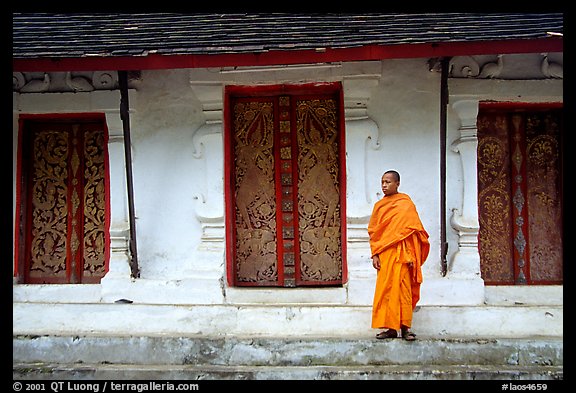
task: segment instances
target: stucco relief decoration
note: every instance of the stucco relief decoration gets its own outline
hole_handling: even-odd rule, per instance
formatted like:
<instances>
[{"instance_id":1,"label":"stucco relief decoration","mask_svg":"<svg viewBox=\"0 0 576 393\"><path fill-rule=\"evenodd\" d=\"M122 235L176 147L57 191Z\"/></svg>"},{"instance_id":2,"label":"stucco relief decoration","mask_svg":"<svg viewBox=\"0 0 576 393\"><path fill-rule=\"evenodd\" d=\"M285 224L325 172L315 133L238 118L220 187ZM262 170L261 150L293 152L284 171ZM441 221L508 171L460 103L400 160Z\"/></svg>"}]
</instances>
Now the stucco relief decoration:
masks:
<instances>
[{"instance_id":1,"label":"stucco relief decoration","mask_svg":"<svg viewBox=\"0 0 576 393\"><path fill-rule=\"evenodd\" d=\"M303 280L333 280L340 279L342 274L342 260L340 252L340 234L339 173L339 158L336 140L338 136L336 112L336 102L332 100L315 100L297 101L298 165L299 170L298 191L298 211L301 257L301 274Z\"/></svg>"},{"instance_id":2,"label":"stucco relief decoration","mask_svg":"<svg viewBox=\"0 0 576 393\"><path fill-rule=\"evenodd\" d=\"M197 185L198 189L193 195L196 218L200 221L202 230L200 249L223 252L225 234L224 215L224 189L223 176L225 159L222 145L223 141L223 131L222 120L223 116L222 87L222 81L206 81L190 75L190 86L195 96L201 102L205 123L192 132L192 156L200 160L204 170L201 178Z\"/></svg>"},{"instance_id":3,"label":"stucco relief decoration","mask_svg":"<svg viewBox=\"0 0 576 393\"><path fill-rule=\"evenodd\" d=\"M507 54L491 56L486 55L478 56L458 56L451 59L449 68L450 70L450 77L455 78L498 79L545 79L550 78L563 79L563 60L561 54Z\"/></svg>"},{"instance_id":4,"label":"stucco relief decoration","mask_svg":"<svg viewBox=\"0 0 576 393\"><path fill-rule=\"evenodd\" d=\"M234 180L235 184L236 248L237 280L247 282L276 281L278 277L276 230L276 209L274 179L274 159L273 144L274 138L272 102L237 102L234 107L233 121L236 158Z\"/></svg>"},{"instance_id":5,"label":"stucco relief decoration","mask_svg":"<svg viewBox=\"0 0 576 393\"><path fill-rule=\"evenodd\" d=\"M450 72L450 77L463 77L465 78L478 76L480 71L480 66L474 58L470 56L460 56L452 59L449 66Z\"/></svg>"},{"instance_id":6,"label":"stucco relief decoration","mask_svg":"<svg viewBox=\"0 0 576 393\"><path fill-rule=\"evenodd\" d=\"M118 81L117 74L116 72L105 72L99 71L93 73L92 78L92 82L93 86L97 89L109 89L113 88L117 85Z\"/></svg>"},{"instance_id":7,"label":"stucco relief decoration","mask_svg":"<svg viewBox=\"0 0 576 393\"><path fill-rule=\"evenodd\" d=\"M116 71L97 71L93 72L51 72L47 73L35 72L13 72L13 91L21 93L67 92L90 92L96 90L113 90L118 89L118 77ZM133 87L140 77L140 72L131 72L129 75L129 87Z\"/></svg>"}]
</instances>

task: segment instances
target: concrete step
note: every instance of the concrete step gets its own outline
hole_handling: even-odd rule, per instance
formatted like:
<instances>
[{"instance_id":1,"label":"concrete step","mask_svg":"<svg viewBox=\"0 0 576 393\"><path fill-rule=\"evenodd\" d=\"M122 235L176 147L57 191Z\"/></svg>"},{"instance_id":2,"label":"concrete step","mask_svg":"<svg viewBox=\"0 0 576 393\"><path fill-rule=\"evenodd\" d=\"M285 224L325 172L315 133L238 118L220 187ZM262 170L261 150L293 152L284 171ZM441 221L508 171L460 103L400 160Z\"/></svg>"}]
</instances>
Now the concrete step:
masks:
<instances>
[{"instance_id":1,"label":"concrete step","mask_svg":"<svg viewBox=\"0 0 576 393\"><path fill-rule=\"evenodd\" d=\"M73 336L39 336L19 335L13 337L13 375L16 379L249 379L513 379L563 380L563 340L557 337L503 338L448 338L420 337L414 343L399 339L378 340L373 337L308 337L299 339L292 337L273 337L145 336L117 336L95 335Z\"/></svg>"},{"instance_id":2,"label":"concrete step","mask_svg":"<svg viewBox=\"0 0 576 393\"><path fill-rule=\"evenodd\" d=\"M32 364L13 364L13 380L107 380L112 381L127 380L150 381L167 380L509 380L536 380L563 381L563 366L514 366L510 365L505 367L492 365L400 365L296 366L254 366L192 365L79 364L50 364L42 363Z\"/></svg>"},{"instance_id":3,"label":"concrete step","mask_svg":"<svg viewBox=\"0 0 576 393\"><path fill-rule=\"evenodd\" d=\"M256 337L267 336L300 338L304 336L319 337L335 336L348 337L372 337L375 332L371 327L372 306L296 304L270 305L179 305L95 303L86 304L13 302L13 334L36 335L69 335L106 334L115 335L122 334L140 336L159 334L174 336L200 335L205 336L247 336ZM540 335L563 337L563 305L484 305L480 306L418 306L414 313L412 326L416 333L428 334L432 337L507 337L514 338Z\"/></svg>"}]
</instances>

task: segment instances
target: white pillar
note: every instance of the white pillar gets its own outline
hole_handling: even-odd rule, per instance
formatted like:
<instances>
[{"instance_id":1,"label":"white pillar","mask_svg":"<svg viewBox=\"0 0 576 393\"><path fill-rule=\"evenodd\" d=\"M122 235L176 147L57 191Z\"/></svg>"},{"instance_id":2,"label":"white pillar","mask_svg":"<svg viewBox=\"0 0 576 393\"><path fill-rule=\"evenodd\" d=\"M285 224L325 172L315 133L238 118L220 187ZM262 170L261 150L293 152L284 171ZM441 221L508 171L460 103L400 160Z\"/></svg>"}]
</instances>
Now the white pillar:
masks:
<instances>
[{"instance_id":1,"label":"white pillar","mask_svg":"<svg viewBox=\"0 0 576 393\"><path fill-rule=\"evenodd\" d=\"M190 86L202 105L205 123L193 132L192 141L194 148L193 156L199 161L198 166L203 173L202 181L197 186L197 192L193 195L196 218L200 221L202 231L197 256L190 271L190 275L187 279L190 286L196 288L195 297L206 303L219 304L225 301L223 288L226 272L225 256L224 193L224 160L223 133L223 83L216 81L199 81L191 78Z\"/></svg>"},{"instance_id":2,"label":"white pillar","mask_svg":"<svg viewBox=\"0 0 576 393\"><path fill-rule=\"evenodd\" d=\"M202 227L201 243L200 248L205 249L217 248L220 249L224 247L224 209L223 166L224 162L222 132L222 123L218 124L205 124L196 131L193 137L193 142L196 148L195 157L203 161L203 181L201 185L201 191L194 195L196 216L200 222Z\"/></svg>"},{"instance_id":3,"label":"white pillar","mask_svg":"<svg viewBox=\"0 0 576 393\"><path fill-rule=\"evenodd\" d=\"M374 89L379 83L380 74L368 74L349 77L344 76L343 83L346 130L346 188L347 252L348 281L347 286L347 304L368 305L372 303L375 280L375 271L371 264L369 239L367 227L375 201L369 188L367 178L367 157L368 149L379 149L379 130L375 121L369 117L367 110L368 103Z\"/></svg>"},{"instance_id":4,"label":"white pillar","mask_svg":"<svg viewBox=\"0 0 576 393\"><path fill-rule=\"evenodd\" d=\"M202 226L201 244L199 249L206 250L214 249L218 251L223 251L225 238L224 217L224 190L223 185L224 179L223 112L222 82L214 81L194 81L190 80L191 87L195 94L202 104L202 108L206 121L201 127L194 131L192 138L194 149L194 157L202 161L202 167L204 171L204 182L199 185L200 191L194 196L196 215Z\"/></svg>"},{"instance_id":5,"label":"white pillar","mask_svg":"<svg viewBox=\"0 0 576 393\"><path fill-rule=\"evenodd\" d=\"M346 185L347 196L346 194L347 233L349 242L368 242L367 225L371 214L374 201L371 196L367 182L367 171L366 164L368 147L377 150L380 146L378 125L370 118L367 112L367 106L373 90L379 84L379 75L370 75L363 76L344 77L343 83L346 129L346 166L347 170Z\"/></svg>"},{"instance_id":6,"label":"white pillar","mask_svg":"<svg viewBox=\"0 0 576 393\"><path fill-rule=\"evenodd\" d=\"M123 129L119 111L107 110L105 113L109 136L108 141L108 153L110 188L110 256L108 273L101 279L102 299L111 301L126 297L117 291L127 290L127 284L132 283L128 245L129 237L129 227L126 174Z\"/></svg>"},{"instance_id":7,"label":"white pillar","mask_svg":"<svg viewBox=\"0 0 576 393\"><path fill-rule=\"evenodd\" d=\"M478 100L464 100L455 102L452 106L461 121L460 132L460 137L451 144L452 150L459 153L461 158L463 179L462 209L454 208L451 218L451 225L459 234L458 250L454 255L449 274L475 278L480 276L480 259L478 247L479 220L478 213L477 166L477 128L476 124L478 112Z\"/></svg>"}]
</instances>

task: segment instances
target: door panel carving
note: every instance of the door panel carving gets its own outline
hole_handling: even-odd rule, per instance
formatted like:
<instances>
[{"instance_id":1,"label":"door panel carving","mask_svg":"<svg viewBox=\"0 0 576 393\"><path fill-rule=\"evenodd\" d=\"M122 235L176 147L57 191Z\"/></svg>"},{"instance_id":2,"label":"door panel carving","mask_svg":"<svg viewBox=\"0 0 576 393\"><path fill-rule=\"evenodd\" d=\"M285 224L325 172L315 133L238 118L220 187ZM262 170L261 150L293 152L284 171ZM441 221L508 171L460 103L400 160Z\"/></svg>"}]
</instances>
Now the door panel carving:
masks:
<instances>
[{"instance_id":1,"label":"door panel carving","mask_svg":"<svg viewBox=\"0 0 576 393\"><path fill-rule=\"evenodd\" d=\"M102 125L90 123L29 122L24 128L24 172L26 187L23 210L26 214L24 223L25 250L23 263L24 269L24 281L28 283L90 283L99 282L106 270L107 234L105 159L105 132Z\"/></svg>"},{"instance_id":2,"label":"door panel carving","mask_svg":"<svg viewBox=\"0 0 576 393\"><path fill-rule=\"evenodd\" d=\"M561 181L561 135L563 124L562 111L557 109L543 110L522 110L486 109L480 111L478 119L478 171L480 224L479 241L482 277L487 284L561 284L563 280L562 186Z\"/></svg>"},{"instance_id":3,"label":"door panel carving","mask_svg":"<svg viewBox=\"0 0 576 393\"><path fill-rule=\"evenodd\" d=\"M562 282L563 276L563 254L561 180L561 167L560 132L562 126L560 113L534 113L526 117L526 146L528 186L527 196L529 231L530 274L531 281L540 283L553 282Z\"/></svg>"},{"instance_id":4,"label":"door panel carving","mask_svg":"<svg viewBox=\"0 0 576 393\"><path fill-rule=\"evenodd\" d=\"M298 214L300 239L300 276L302 281L329 281L342 279L342 275L340 198L339 185L339 159L337 139L338 135L336 104L336 100L303 100L297 102L298 174Z\"/></svg>"},{"instance_id":5,"label":"door panel carving","mask_svg":"<svg viewBox=\"0 0 576 393\"><path fill-rule=\"evenodd\" d=\"M275 176L273 145L274 147L273 102L241 101L235 103L233 109L234 156L235 169L234 173L235 199L236 267L238 282L267 283L275 283L278 279L276 227L276 206L274 180Z\"/></svg>"},{"instance_id":6,"label":"door panel carving","mask_svg":"<svg viewBox=\"0 0 576 393\"><path fill-rule=\"evenodd\" d=\"M482 277L486 283L495 282L511 282L513 278L513 254L511 238L512 229L511 204L510 154L508 140L508 124L505 114L486 114L479 117L478 126L478 169L479 217L480 226L479 243Z\"/></svg>"},{"instance_id":7,"label":"door panel carving","mask_svg":"<svg viewBox=\"0 0 576 393\"><path fill-rule=\"evenodd\" d=\"M344 274L343 242L344 234L343 194L341 180L343 164L340 149L343 142L338 94L291 94L285 90L277 94L269 94L264 97L231 97L230 101L229 170L231 182L229 202L234 220L227 222L234 236L229 239L233 245L229 267L233 269L233 284L241 286L278 286L291 287L307 285L338 285L343 282Z\"/></svg>"}]
</instances>

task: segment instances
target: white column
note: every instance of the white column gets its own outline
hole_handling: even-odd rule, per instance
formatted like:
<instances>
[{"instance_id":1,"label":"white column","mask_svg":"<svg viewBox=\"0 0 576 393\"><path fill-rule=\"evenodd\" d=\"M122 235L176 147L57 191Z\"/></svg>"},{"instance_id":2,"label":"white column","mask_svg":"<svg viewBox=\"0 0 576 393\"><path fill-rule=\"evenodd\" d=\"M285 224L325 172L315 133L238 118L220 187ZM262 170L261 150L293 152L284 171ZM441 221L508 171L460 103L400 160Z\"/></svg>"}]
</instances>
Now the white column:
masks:
<instances>
[{"instance_id":1,"label":"white column","mask_svg":"<svg viewBox=\"0 0 576 393\"><path fill-rule=\"evenodd\" d=\"M128 210L124 146L123 129L122 122L118 111L106 111L106 120L109 134L108 145L110 190L110 235L111 245L109 267L109 271L103 279L101 284L105 285L108 280L115 278L119 278L130 279L129 253L128 250L129 228Z\"/></svg>"},{"instance_id":2,"label":"white column","mask_svg":"<svg viewBox=\"0 0 576 393\"><path fill-rule=\"evenodd\" d=\"M344 77L343 83L346 130L346 197L347 241L347 263L348 269L347 304L367 305L371 304L374 292L375 272L371 263L369 241L367 227L375 200L369 190L367 178L367 157L368 149L379 149L379 130L375 121L369 117L367 110L368 102L374 89L379 83L379 73L349 77Z\"/></svg>"},{"instance_id":3,"label":"white column","mask_svg":"<svg viewBox=\"0 0 576 393\"><path fill-rule=\"evenodd\" d=\"M461 100L452 104L452 108L460 120L459 132L461 136L451 144L451 149L460 155L463 177L463 191L461 195L461 207L452 209L451 226L458 234L458 249L454 254L449 264L448 271L445 277L435 277L425 278L421 288L422 294L420 305L440 305L444 306L463 305L483 305L485 300L485 290L483 281L480 274L480 262L477 238L479 227L477 209L477 192L476 155L477 137L476 121L478 110L478 100Z\"/></svg>"},{"instance_id":4,"label":"white column","mask_svg":"<svg viewBox=\"0 0 576 393\"><path fill-rule=\"evenodd\" d=\"M201 225L202 232L196 258L190 271L190 275L187 279L188 285L194 289L194 297L203 303L220 304L225 301L223 287L226 273L225 254L224 195L224 158L223 135L223 99L222 82L214 81L198 81L191 78L190 86L202 105L205 123L193 132L192 141L194 149L192 156L198 160L198 167L203 173L201 181L197 185L196 192L192 195L195 209L195 214Z\"/></svg>"},{"instance_id":5,"label":"white column","mask_svg":"<svg viewBox=\"0 0 576 393\"><path fill-rule=\"evenodd\" d=\"M194 195L196 216L202 225L202 231L200 249L205 250L213 249L223 251L225 238L224 217L224 189L223 185L224 177L223 126L223 111L222 82L214 81L190 81L191 87L195 94L202 104L202 108L206 121L201 127L194 131L192 138L194 149L194 157L202 161L201 166L204 171L203 183L199 185L199 191Z\"/></svg>"},{"instance_id":6,"label":"white column","mask_svg":"<svg viewBox=\"0 0 576 393\"><path fill-rule=\"evenodd\" d=\"M343 82L346 129L346 165L347 169L346 198L347 229L349 242L368 242L367 226L374 202L368 189L366 164L368 147L377 150L380 146L378 125L370 118L367 112L367 105L373 90L379 83L379 75L368 75L364 77L345 77Z\"/></svg>"},{"instance_id":7,"label":"white column","mask_svg":"<svg viewBox=\"0 0 576 393\"><path fill-rule=\"evenodd\" d=\"M200 191L194 195L196 216L200 222L202 227L201 243L200 247L204 249L219 248L223 248L225 231L224 228L224 210L223 167L224 162L222 132L222 123L218 124L205 124L196 131L193 137L193 142L196 149L195 157L203 161L203 181Z\"/></svg>"},{"instance_id":8,"label":"white column","mask_svg":"<svg viewBox=\"0 0 576 393\"><path fill-rule=\"evenodd\" d=\"M455 102L452 106L461 121L460 132L460 137L451 144L452 150L459 153L461 158L463 178L463 187L462 208L453 208L451 219L451 225L459 233L458 250L454 255L450 269L448 274L469 277L480 277L480 259L477 239L479 231L477 178L477 128L476 124L478 112L478 100L464 100Z\"/></svg>"}]
</instances>

